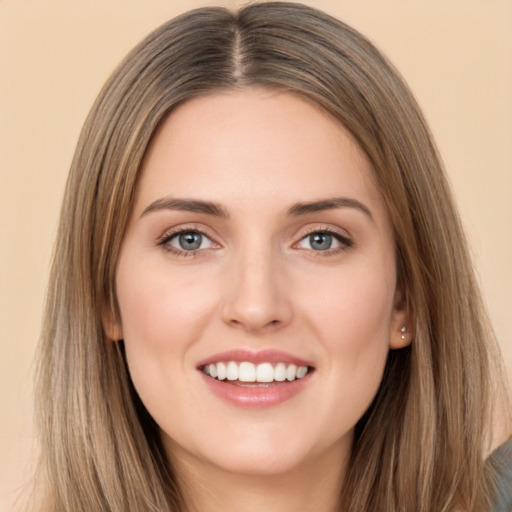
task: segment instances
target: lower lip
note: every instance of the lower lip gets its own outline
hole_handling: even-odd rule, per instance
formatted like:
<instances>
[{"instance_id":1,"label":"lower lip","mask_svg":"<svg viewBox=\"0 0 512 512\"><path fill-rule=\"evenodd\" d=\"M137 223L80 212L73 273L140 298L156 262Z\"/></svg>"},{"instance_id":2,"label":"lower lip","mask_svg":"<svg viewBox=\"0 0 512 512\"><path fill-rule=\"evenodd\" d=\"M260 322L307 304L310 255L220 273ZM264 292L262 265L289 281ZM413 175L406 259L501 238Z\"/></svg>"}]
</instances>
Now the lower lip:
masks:
<instances>
[{"instance_id":1,"label":"lower lip","mask_svg":"<svg viewBox=\"0 0 512 512\"><path fill-rule=\"evenodd\" d=\"M235 406L247 408L262 408L275 406L285 402L300 393L308 384L313 372L309 372L305 377L291 381L272 383L265 387L249 386L245 386L233 384L226 380L222 381L212 378L201 372L201 376L206 384L213 393L225 401Z\"/></svg>"}]
</instances>

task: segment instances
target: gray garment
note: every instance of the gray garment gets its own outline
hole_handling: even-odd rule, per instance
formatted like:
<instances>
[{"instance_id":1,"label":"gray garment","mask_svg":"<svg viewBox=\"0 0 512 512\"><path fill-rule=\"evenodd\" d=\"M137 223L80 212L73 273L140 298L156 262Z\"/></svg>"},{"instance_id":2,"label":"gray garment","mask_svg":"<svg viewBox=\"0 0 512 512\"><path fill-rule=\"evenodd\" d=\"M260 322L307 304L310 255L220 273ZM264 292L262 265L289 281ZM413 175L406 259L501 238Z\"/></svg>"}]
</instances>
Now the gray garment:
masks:
<instances>
[{"instance_id":1,"label":"gray garment","mask_svg":"<svg viewBox=\"0 0 512 512\"><path fill-rule=\"evenodd\" d=\"M494 504L492 512L512 512L512 438L511 438L492 453L488 460L496 475L496 491Z\"/></svg>"}]
</instances>

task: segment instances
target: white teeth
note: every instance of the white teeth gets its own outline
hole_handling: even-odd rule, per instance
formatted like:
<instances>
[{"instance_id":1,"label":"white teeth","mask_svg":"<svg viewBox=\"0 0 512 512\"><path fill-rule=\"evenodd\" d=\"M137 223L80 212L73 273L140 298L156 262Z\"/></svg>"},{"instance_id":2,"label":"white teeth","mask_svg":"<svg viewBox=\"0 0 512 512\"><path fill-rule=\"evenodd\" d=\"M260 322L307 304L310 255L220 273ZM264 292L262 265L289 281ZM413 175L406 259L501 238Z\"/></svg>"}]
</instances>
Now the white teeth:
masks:
<instances>
[{"instance_id":1,"label":"white teeth","mask_svg":"<svg viewBox=\"0 0 512 512\"><path fill-rule=\"evenodd\" d=\"M227 366L227 372L226 374L227 380L231 381L238 380L238 366L235 362L231 361L230 361Z\"/></svg>"},{"instance_id":2,"label":"white teeth","mask_svg":"<svg viewBox=\"0 0 512 512\"><path fill-rule=\"evenodd\" d=\"M217 377L217 366L214 364L210 364L209 367L209 375L214 378Z\"/></svg>"},{"instance_id":3,"label":"white teeth","mask_svg":"<svg viewBox=\"0 0 512 512\"><path fill-rule=\"evenodd\" d=\"M256 380L259 382L272 382L274 379L274 369L270 363L262 363L257 366L257 371Z\"/></svg>"},{"instance_id":4,"label":"white teeth","mask_svg":"<svg viewBox=\"0 0 512 512\"><path fill-rule=\"evenodd\" d=\"M275 368L274 371L274 379L279 382L285 381L286 380L287 372L286 365L283 363L278 363Z\"/></svg>"},{"instance_id":5,"label":"white teeth","mask_svg":"<svg viewBox=\"0 0 512 512\"><path fill-rule=\"evenodd\" d=\"M297 366L292 364L287 367L287 373L286 377L288 381L291 381L295 379L296 378L297 370Z\"/></svg>"},{"instance_id":6,"label":"white teeth","mask_svg":"<svg viewBox=\"0 0 512 512\"><path fill-rule=\"evenodd\" d=\"M256 369L253 363L247 362L241 362L238 369L238 375L239 373L238 379L242 382L256 382Z\"/></svg>"},{"instance_id":7,"label":"white teeth","mask_svg":"<svg viewBox=\"0 0 512 512\"><path fill-rule=\"evenodd\" d=\"M300 379L304 377L307 373L307 367L303 366L299 366L297 369L297 378Z\"/></svg>"},{"instance_id":8,"label":"white teeth","mask_svg":"<svg viewBox=\"0 0 512 512\"><path fill-rule=\"evenodd\" d=\"M218 380L225 380L227 377L227 368L225 364L221 362L220 362L216 364L217 372L217 376Z\"/></svg>"},{"instance_id":9,"label":"white teeth","mask_svg":"<svg viewBox=\"0 0 512 512\"><path fill-rule=\"evenodd\" d=\"M273 366L271 363L267 362L256 365L250 362L243 362L237 363L233 361L213 363L203 367L203 373L219 380L237 381L249 383L254 382L260 383L281 382L286 380L291 381L305 377L308 373L308 367L280 362Z\"/></svg>"}]
</instances>

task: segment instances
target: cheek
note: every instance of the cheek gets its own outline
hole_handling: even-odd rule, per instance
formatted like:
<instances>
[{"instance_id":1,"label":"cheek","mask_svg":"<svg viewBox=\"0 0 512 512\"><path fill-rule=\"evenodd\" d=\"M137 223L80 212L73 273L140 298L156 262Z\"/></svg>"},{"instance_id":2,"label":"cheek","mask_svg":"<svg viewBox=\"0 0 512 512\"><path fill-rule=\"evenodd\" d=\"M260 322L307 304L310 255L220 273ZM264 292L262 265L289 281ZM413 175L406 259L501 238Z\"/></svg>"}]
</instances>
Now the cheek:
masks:
<instances>
[{"instance_id":1,"label":"cheek","mask_svg":"<svg viewBox=\"0 0 512 512\"><path fill-rule=\"evenodd\" d=\"M358 419L370 404L380 384L389 349L390 334L394 300L394 273L372 272L367 270L359 272L355 271L328 281L329 285L320 293L312 295L310 301L304 305L309 312L309 322L315 336L322 344L326 355L324 366L331 378L332 407L341 406L344 413L351 411L350 417Z\"/></svg>"},{"instance_id":2,"label":"cheek","mask_svg":"<svg viewBox=\"0 0 512 512\"><path fill-rule=\"evenodd\" d=\"M323 280L324 286L316 288L314 293L309 292L303 294L305 298L303 307L305 316L309 313L311 321L318 331L319 337L329 344L332 351L337 352L352 351L357 352L374 343L383 343L387 346L389 342L390 328L394 304L395 286L394 273L388 268L374 270L374 268L365 268L348 269L334 274Z\"/></svg>"},{"instance_id":3,"label":"cheek","mask_svg":"<svg viewBox=\"0 0 512 512\"><path fill-rule=\"evenodd\" d=\"M121 312L124 340L143 345L149 350L178 350L200 330L211 309L211 299L206 288L197 277L186 272L172 273L164 266L148 265L136 274L125 272L125 266L120 264L118 273L117 286L119 304ZM126 268L137 268L128 262Z\"/></svg>"},{"instance_id":4,"label":"cheek","mask_svg":"<svg viewBox=\"0 0 512 512\"><path fill-rule=\"evenodd\" d=\"M212 307L212 297L204 286L204 282L188 272L170 272L167 265L138 265L121 260L118 269L117 289L128 368L135 388L150 413L159 424L165 424L169 422L166 411L175 409L180 404L176 403L176 397L182 396L194 373L189 371L194 363L191 359L191 348L211 321ZM164 407L161 399L164 394L166 398Z\"/></svg>"},{"instance_id":5,"label":"cheek","mask_svg":"<svg viewBox=\"0 0 512 512\"><path fill-rule=\"evenodd\" d=\"M127 362L132 381L142 401L158 425L175 425L171 411L180 411L181 416L194 413L190 408L196 401L193 396L188 400L179 399L190 392L194 372L189 371L193 366L190 349L211 321L212 309L212 295L204 285L204 281L195 274L188 272L170 272L168 264L137 264L137 262L121 259L118 267L117 290Z\"/></svg>"}]
</instances>

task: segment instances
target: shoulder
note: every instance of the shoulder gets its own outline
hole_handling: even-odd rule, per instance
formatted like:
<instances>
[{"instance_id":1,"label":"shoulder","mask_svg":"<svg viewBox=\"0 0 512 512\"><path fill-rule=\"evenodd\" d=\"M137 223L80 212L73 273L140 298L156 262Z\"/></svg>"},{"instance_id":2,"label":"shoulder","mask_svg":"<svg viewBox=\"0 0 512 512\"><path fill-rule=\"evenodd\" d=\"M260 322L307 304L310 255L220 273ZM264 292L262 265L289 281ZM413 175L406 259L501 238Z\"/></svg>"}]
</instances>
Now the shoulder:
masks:
<instances>
[{"instance_id":1,"label":"shoulder","mask_svg":"<svg viewBox=\"0 0 512 512\"><path fill-rule=\"evenodd\" d=\"M495 496L493 512L512 512L512 438L511 438L494 451L489 457L488 461L495 474Z\"/></svg>"}]
</instances>

